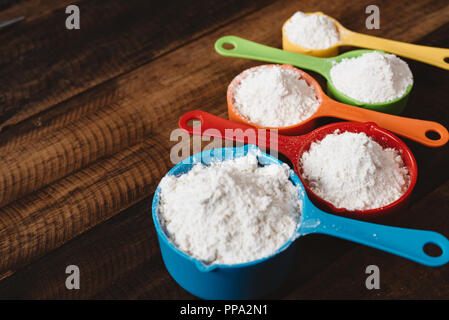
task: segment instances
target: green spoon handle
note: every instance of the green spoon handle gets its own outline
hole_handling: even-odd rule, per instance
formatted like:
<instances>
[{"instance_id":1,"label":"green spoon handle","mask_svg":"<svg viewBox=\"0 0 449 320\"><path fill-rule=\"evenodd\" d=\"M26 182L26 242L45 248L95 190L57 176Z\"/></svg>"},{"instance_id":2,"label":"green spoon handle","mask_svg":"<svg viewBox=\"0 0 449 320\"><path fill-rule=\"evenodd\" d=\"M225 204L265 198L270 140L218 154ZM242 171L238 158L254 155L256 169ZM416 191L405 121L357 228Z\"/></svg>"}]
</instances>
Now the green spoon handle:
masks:
<instances>
[{"instance_id":1,"label":"green spoon handle","mask_svg":"<svg viewBox=\"0 0 449 320\"><path fill-rule=\"evenodd\" d=\"M314 71L319 73L325 77L328 78L332 64L331 59L319 58L300 54L286 51L279 49L267 46L251 41L235 36L224 36L217 40L215 44L215 50L221 55L229 57L243 58L282 64L290 64L302 68ZM227 49L225 48L226 44L227 45L233 48Z\"/></svg>"}]
</instances>

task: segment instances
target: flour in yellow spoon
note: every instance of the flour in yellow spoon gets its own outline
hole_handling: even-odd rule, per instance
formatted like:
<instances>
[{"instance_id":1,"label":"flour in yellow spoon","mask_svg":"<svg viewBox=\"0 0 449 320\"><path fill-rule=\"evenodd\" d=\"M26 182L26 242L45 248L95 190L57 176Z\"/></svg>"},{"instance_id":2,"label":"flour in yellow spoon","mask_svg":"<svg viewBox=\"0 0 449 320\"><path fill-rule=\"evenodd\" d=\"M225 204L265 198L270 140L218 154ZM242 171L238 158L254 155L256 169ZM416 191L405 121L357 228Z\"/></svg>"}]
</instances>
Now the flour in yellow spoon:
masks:
<instances>
[{"instance_id":1,"label":"flour in yellow spoon","mask_svg":"<svg viewBox=\"0 0 449 320\"><path fill-rule=\"evenodd\" d=\"M298 11L288 21L285 26L285 30L287 37L292 43L307 49L326 49L333 46L339 42L339 34L333 21L324 15L319 15L315 14L307 15L302 12Z\"/></svg>"}]
</instances>

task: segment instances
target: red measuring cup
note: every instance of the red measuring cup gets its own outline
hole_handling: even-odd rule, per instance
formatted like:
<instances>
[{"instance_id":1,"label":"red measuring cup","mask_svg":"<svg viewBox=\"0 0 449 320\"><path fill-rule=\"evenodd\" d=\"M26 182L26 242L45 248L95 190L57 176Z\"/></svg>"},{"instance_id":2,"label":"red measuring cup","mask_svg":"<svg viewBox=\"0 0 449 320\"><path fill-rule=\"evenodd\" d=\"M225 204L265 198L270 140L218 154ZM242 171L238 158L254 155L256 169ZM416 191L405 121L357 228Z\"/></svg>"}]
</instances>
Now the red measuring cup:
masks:
<instances>
[{"instance_id":1,"label":"red measuring cup","mask_svg":"<svg viewBox=\"0 0 449 320\"><path fill-rule=\"evenodd\" d=\"M323 210L365 220L375 220L387 218L392 213L400 211L406 207L417 179L417 165L413 154L403 141L388 131L381 128L374 123L344 122L334 123L321 127L301 136L286 136L278 134L276 130L257 129L251 126L233 122L200 110L195 110L186 113L179 119L179 127L191 134L220 138L245 143L255 144L262 148L277 150L289 159L302 182L312 202ZM303 176L300 161L303 153L309 150L311 143L322 140L326 135L333 133L337 130L358 133L363 132L377 142L384 148L394 148L399 152L409 172L410 183L405 193L397 200L383 207L366 210L356 210L350 211L344 208L338 208L322 198L309 188L307 181ZM192 120L200 121L201 125L194 128L187 123Z\"/></svg>"}]
</instances>

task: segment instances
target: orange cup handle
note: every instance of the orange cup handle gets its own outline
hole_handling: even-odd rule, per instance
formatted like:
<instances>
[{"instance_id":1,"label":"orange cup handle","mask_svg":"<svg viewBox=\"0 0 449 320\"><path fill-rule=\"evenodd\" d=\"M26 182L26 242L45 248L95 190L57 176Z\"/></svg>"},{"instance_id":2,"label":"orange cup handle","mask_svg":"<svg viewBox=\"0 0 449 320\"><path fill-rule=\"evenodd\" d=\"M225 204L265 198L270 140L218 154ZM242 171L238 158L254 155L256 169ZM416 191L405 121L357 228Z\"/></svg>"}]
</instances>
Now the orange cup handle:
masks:
<instances>
[{"instance_id":1,"label":"orange cup handle","mask_svg":"<svg viewBox=\"0 0 449 320\"><path fill-rule=\"evenodd\" d=\"M323 102L314 117L334 117L352 121L365 122L374 122L379 126L392 132L421 144L431 147L440 147L446 144L449 139L449 134L447 128L436 122L409 118L387 114L344 104L330 99ZM432 133L439 137L435 139L429 138Z\"/></svg>"}]
</instances>

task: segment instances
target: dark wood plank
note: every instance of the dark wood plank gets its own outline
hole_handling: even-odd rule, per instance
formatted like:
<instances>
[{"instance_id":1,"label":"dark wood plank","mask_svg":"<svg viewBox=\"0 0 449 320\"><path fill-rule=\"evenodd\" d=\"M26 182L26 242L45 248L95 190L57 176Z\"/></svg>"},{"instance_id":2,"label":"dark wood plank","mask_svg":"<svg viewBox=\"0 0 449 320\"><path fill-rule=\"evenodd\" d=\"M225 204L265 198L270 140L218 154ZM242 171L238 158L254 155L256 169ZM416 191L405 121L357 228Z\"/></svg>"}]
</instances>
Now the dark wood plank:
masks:
<instances>
[{"instance_id":1,"label":"dark wood plank","mask_svg":"<svg viewBox=\"0 0 449 320\"><path fill-rule=\"evenodd\" d=\"M7 20L21 16L25 16L27 21L29 22L35 19L41 18L41 15L46 14L59 8L64 8L69 5L75 3L74 1L62 0L2 0L0 3L0 21Z\"/></svg>"},{"instance_id":2,"label":"dark wood plank","mask_svg":"<svg viewBox=\"0 0 449 320\"><path fill-rule=\"evenodd\" d=\"M30 262L40 256L60 246L67 241L129 207L153 192L160 176L164 174L168 168L169 151L158 136L147 139L141 143L123 150L88 167L64 178L7 206L0 209L0 254L2 258L0 262L0 273L7 273Z\"/></svg>"},{"instance_id":3,"label":"dark wood plank","mask_svg":"<svg viewBox=\"0 0 449 320\"><path fill-rule=\"evenodd\" d=\"M12 6L17 4L21 2L20 0L1 0L0 3L0 10L4 10L11 7Z\"/></svg>"},{"instance_id":4,"label":"dark wood plank","mask_svg":"<svg viewBox=\"0 0 449 320\"><path fill-rule=\"evenodd\" d=\"M80 241L71 241L63 251L58 249L53 252L50 257L37 261L32 268L25 268L18 274L2 281L0 287L0 298L25 298L29 299L64 298L76 298L80 299L89 298L123 297L120 291L124 289L129 297L176 298L183 298L190 297L184 290L177 288L174 282L164 269L158 248L155 244L157 240L151 218L151 200L145 200L128 210L126 214L117 216L89 233L93 238L87 237ZM64 285L66 276L64 271L68 262L78 266L81 271L81 282L82 290L67 290ZM100 257L105 254L111 255L112 260L108 261L101 259L91 259L91 257ZM116 283L116 287L112 289L102 284L112 282ZM76 255L80 251L86 254L82 257ZM50 263L55 269L47 267ZM128 230L124 234L121 230Z\"/></svg>"},{"instance_id":5,"label":"dark wood plank","mask_svg":"<svg viewBox=\"0 0 449 320\"><path fill-rule=\"evenodd\" d=\"M113 104L104 106L99 110L87 115L78 121L72 122L59 130L52 131L32 144L19 145L11 151L2 153L0 168L0 206L3 206L69 174L80 169L100 158L114 154L141 141L150 134L154 114L147 112L130 103L126 109Z\"/></svg>"},{"instance_id":6,"label":"dark wood plank","mask_svg":"<svg viewBox=\"0 0 449 320\"><path fill-rule=\"evenodd\" d=\"M156 152L164 151L165 160L153 162L160 168L150 169L139 163L136 154L128 156L128 161L136 161L136 167L124 167L123 172L138 168L139 174L148 181L143 184L148 188L139 195L150 198L153 188L168 167L169 133L175 127L179 115L188 110L199 107L223 115L225 114L225 93L227 83L241 70L256 63L243 60L226 59L213 53L212 44L219 36L232 33L275 46L280 44L279 31L283 21L296 9L297 2L275 4L248 16L166 55L125 75L92 89L67 103L77 105L76 99L87 101L86 96L103 96L109 92L128 98L128 103L137 105L156 114L154 121L158 124L152 132L152 142L157 141L158 148L148 153L149 159L160 159ZM173 283L161 265L150 218L146 208L138 206L135 210L125 211L104 224L77 238L14 275L0 282L0 289L6 298L11 291L18 297L98 297L178 297L189 297ZM48 226L43 228L39 240L31 238L31 243L47 243L46 250L32 248L22 252L18 251L14 262L7 266L12 268L25 265L93 226L111 217L134 202L126 201L112 210L106 210L99 216L92 217L89 225L76 218L91 211L76 211L76 205L65 207L62 212L67 212L64 233L57 229L63 225L56 218L57 211L51 212L44 218L38 218L37 211L28 218L54 221L55 228L48 234ZM413 25L423 12L448 12L447 3L434 1L431 6L423 2L410 2L408 7L394 4L385 13L386 26L383 35L398 34L398 39L409 41L434 41L441 45L444 35L445 22L425 20L420 31L426 30L426 34L438 29L428 40L420 38L422 34L408 33L408 26ZM425 109L411 103L407 112L447 124L447 111L442 108L447 100L447 93L444 87L436 83L435 77L445 75L430 67L417 64L418 75L413 68L417 79L423 80L415 86L421 88L420 100L429 106ZM438 171L448 162L448 147L434 150L412 145L419 158L419 165L425 168L420 174L420 184L417 188L416 201L449 177L447 171ZM331 238L322 238L317 240L309 240L311 263L303 278L309 278L333 262L337 256L353 246ZM83 271L94 284L85 291L69 292L63 288L65 276L62 271L67 264L83 264ZM327 11L352 29L363 31L364 24L351 24L351 17L364 8L365 4L361 2L356 4L331 4ZM41 127L28 131L22 142L31 143L48 129L45 122ZM49 119L50 126L57 127L59 123L64 123L64 111ZM16 226L10 228L12 234L21 234L20 223L15 212L10 214ZM311 1L299 9L311 11L320 9L320 3ZM91 185L91 190L111 190L111 186L103 189L104 181L99 179ZM17 201L9 207L20 205L33 212L33 202ZM134 187L124 184L120 194L134 194ZM398 26L394 25L395 9L403 12L396 18L402 23ZM96 242L99 255L91 255L89 249ZM428 101L428 85L436 94ZM20 284L21 279L30 279L31 285ZM94 164L79 173L89 170L99 170ZM61 205L62 201L57 199L50 202L55 206ZM104 195L97 194L100 200L108 198ZM102 99L97 99L98 107L102 105ZM131 148L141 148L141 143ZM81 203L87 203L85 198L81 198ZM151 250L145 251L146 246L151 246ZM432 163L426 166L429 157ZM55 107L63 108L65 103ZM132 233L141 227L142 231ZM63 241L53 241L61 237ZM128 237L130 233L137 237ZM36 280L38 274L43 276Z\"/></svg>"},{"instance_id":7,"label":"dark wood plank","mask_svg":"<svg viewBox=\"0 0 449 320\"><path fill-rule=\"evenodd\" d=\"M235 18L246 14L266 5L268 1L197 1L193 2L168 0L155 2L134 0L123 1L94 0L96 1L78 1L82 21L80 30L72 31L65 28L66 13L64 7L49 11L43 11L34 19L28 19L16 27L0 34L0 40L4 45L0 59L0 86L2 90L0 97L0 129L17 123L104 81L131 70Z\"/></svg>"}]
</instances>

